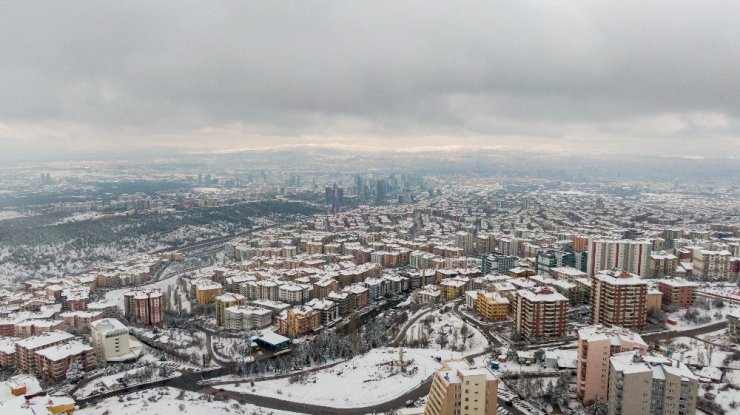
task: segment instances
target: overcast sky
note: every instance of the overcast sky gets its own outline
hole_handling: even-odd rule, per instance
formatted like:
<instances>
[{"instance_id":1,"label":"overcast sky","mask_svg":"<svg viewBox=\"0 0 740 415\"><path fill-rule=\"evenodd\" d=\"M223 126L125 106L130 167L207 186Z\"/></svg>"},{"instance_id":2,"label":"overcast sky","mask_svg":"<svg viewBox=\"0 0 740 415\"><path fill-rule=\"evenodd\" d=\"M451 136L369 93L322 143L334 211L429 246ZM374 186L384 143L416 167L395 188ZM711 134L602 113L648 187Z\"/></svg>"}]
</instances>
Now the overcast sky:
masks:
<instances>
[{"instance_id":1,"label":"overcast sky","mask_svg":"<svg viewBox=\"0 0 740 415\"><path fill-rule=\"evenodd\" d=\"M308 143L380 147L455 145L517 147L529 150L740 156L740 1L486 1L480 2L392 1L188 2L0 1L0 153L7 157L30 158L47 155L116 149L169 148L193 152Z\"/></svg>"}]
</instances>

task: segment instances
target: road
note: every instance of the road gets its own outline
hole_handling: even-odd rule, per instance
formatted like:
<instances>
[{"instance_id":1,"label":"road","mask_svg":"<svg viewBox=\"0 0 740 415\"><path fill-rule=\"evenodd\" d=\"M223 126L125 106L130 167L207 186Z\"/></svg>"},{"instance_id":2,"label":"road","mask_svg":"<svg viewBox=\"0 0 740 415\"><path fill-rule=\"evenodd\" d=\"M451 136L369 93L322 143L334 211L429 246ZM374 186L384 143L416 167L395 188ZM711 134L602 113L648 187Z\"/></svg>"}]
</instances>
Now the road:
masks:
<instances>
[{"instance_id":1,"label":"road","mask_svg":"<svg viewBox=\"0 0 740 415\"><path fill-rule=\"evenodd\" d=\"M458 301L453 307L453 312L464 321L473 326L485 336L489 344L489 347L500 347L502 344L498 339L491 335L489 330L485 326L479 322L469 317L460 311L459 308L463 303L462 301Z\"/></svg>"},{"instance_id":2,"label":"road","mask_svg":"<svg viewBox=\"0 0 740 415\"><path fill-rule=\"evenodd\" d=\"M223 391L212 388L207 388L198 392L228 397L244 403L248 403L265 408L309 414L344 415L363 415L371 413L378 413L389 412L405 406L405 402L409 400L415 401L420 398L427 395L431 386L432 378L430 377L412 390L395 399L376 405L357 408L337 408L294 402L248 394L243 394L235 392Z\"/></svg>"},{"instance_id":3,"label":"road","mask_svg":"<svg viewBox=\"0 0 740 415\"><path fill-rule=\"evenodd\" d=\"M723 321L693 329L683 330L682 331L674 330L641 335L641 336L645 342L656 342L661 340L665 340L677 337L684 336L688 337L701 335L726 328L727 323Z\"/></svg>"}]
</instances>

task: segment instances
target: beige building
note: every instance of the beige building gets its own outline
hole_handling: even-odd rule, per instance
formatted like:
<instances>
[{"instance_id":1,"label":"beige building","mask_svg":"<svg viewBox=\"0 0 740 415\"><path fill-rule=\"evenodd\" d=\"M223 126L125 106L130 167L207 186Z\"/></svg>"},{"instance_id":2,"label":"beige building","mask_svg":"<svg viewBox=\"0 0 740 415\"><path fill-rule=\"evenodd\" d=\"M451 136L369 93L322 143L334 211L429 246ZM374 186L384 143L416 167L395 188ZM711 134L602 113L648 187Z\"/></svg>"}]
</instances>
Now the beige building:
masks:
<instances>
[{"instance_id":1,"label":"beige building","mask_svg":"<svg viewBox=\"0 0 740 415\"><path fill-rule=\"evenodd\" d=\"M617 354L610 358L608 405L608 415L695 415L699 383L697 378L685 364L662 356L641 356L636 352L626 352Z\"/></svg>"},{"instance_id":2,"label":"beige building","mask_svg":"<svg viewBox=\"0 0 740 415\"><path fill-rule=\"evenodd\" d=\"M426 415L495 415L497 411L497 394L499 380L489 368L472 368L465 359L445 361L443 367L435 372L432 384L424 413Z\"/></svg>"},{"instance_id":3,"label":"beige building","mask_svg":"<svg viewBox=\"0 0 740 415\"><path fill-rule=\"evenodd\" d=\"M692 276L695 277L713 279L727 279L730 275L730 260L731 254L728 250L714 251L694 248L692 260L693 266Z\"/></svg>"},{"instance_id":4,"label":"beige building","mask_svg":"<svg viewBox=\"0 0 740 415\"><path fill-rule=\"evenodd\" d=\"M191 284L191 298L195 298L198 303L202 305L207 305L213 303L217 297L222 294L223 290L222 284L218 283L206 278L201 278L193 281Z\"/></svg>"},{"instance_id":5,"label":"beige building","mask_svg":"<svg viewBox=\"0 0 740 415\"><path fill-rule=\"evenodd\" d=\"M129 332L128 328L118 320L111 318L106 318L93 322L90 327L91 331L91 338L97 359L101 363L108 361L120 360L128 356L132 357L129 342Z\"/></svg>"},{"instance_id":6,"label":"beige building","mask_svg":"<svg viewBox=\"0 0 740 415\"><path fill-rule=\"evenodd\" d=\"M233 293L225 293L220 295L215 298L215 305L216 321L219 326L224 326L226 319L224 309L235 306L243 305L246 303L246 299L244 295Z\"/></svg>"},{"instance_id":7,"label":"beige building","mask_svg":"<svg viewBox=\"0 0 740 415\"><path fill-rule=\"evenodd\" d=\"M272 322L272 311L265 308L251 306L240 305L228 307L224 310L224 321L223 328L230 330L247 330L260 329L269 326Z\"/></svg>"},{"instance_id":8,"label":"beige building","mask_svg":"<svg viewBox=\"0 0 740 415\"><path fill-rule=\"evenodd\" d=\"M577 372L577 393L580 400L587 404L598 399L601 402L607 402L609 372L609 357L616 353L637 350L643 353L649 348L640 335L629 330L618 327L608 328L598 325L581 328L578 332Z\"/></svg>"}]
</instances>

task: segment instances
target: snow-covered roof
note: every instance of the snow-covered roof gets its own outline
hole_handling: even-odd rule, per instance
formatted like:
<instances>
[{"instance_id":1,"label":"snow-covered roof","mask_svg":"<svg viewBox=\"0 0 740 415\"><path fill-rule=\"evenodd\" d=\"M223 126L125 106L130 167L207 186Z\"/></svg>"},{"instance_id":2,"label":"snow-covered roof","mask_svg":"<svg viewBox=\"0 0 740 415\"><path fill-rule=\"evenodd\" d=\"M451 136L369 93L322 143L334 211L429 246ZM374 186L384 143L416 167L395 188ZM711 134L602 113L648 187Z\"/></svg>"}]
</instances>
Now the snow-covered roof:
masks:
<instances>
[{"instance_id":1,"label":"snow-covered roof","mask_svg":"<svg viewBox=\"0 0 740 415\"><path fill-rule=\"evenodd\" d=\"M50 332L24 339L16 343L20 347L32 350L44 347L51 344L72 339L74 336L68 333L61 331L52 331Z\"/></svg>"},{"instance_id":2,"label":"snow-covered roof","mask_svg":"<svg viewBox=\"0 0 740 415\"><path fill-rule=\"evenodd\" d=\"M71 356L75 356L87 351L92 351L93 348L77 341L71 341L64 344L53 346L37 351L36 354L45 357L50 360L55 361L63 360Z\"/></svg>"}]
</instances>

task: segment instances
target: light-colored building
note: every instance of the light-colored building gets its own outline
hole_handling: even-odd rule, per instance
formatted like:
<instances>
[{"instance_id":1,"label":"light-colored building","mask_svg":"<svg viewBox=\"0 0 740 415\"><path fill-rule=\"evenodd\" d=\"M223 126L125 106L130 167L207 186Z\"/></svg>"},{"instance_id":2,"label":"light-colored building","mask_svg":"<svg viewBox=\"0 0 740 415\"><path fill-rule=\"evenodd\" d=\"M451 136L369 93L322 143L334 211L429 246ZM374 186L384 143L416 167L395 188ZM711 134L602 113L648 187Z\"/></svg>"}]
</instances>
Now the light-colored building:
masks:
<instances>
[{"instance_id":1,"label":"light-colored building","mask_svg":"<svg viewBox=\"0 0 740 415\"><path fill-rule=\"evenodd\" d=\"M648 276L652 278L658 278L668 276L672 277L675 276L675 272L679 262L677 256L673 254L662 251L658 253L654 252L650 254L649 272Z\"/></svg>"},{"instance_id":2,"label":"light-colored building","mask_svg":"<svg viewBox=\"0 0 740 415\"><path fill-rule=\"evenodd\" d=\"M607 328L600 325L584 327L578 331L577 372L576 384L578 397L585 404L598 400L604 404L607 400L609 373L609 358L616 353L637 350L643 353L647 351L648 347L639 334L633 332L627 329L616 327Z\"/></svg>"},{"instance_id":3,"label":"light-colored building","mask_svg":"<svg viewBox=\"0 0 740 415\"><path fill-rule=\"evenodd\" d=\"M652 242L648 241L620 240L610 240L589 238L588 245L588 262L587 271L590 276L596 275L600 271L618 268L634 274L647 276L650 272L650 255L652 252Z\"/></svg>"},{"instance_id":4,"label":"light-colored building","mask_svg":"<svg viewBox=\"0 0 740 415\"><path fill-rule=\"evenodd\" d=\"M268 309L259 307L240 305L236 305L224 308L224 328L230 330L251 330L260 329L269 326L272 322L272 311Z\"/></svg>"},{"instance_id":5,"label":"light-colored building","mask_svg":"<svg viewBox=\"0 0 740 415\"><path fill-rule=\"evenodd\" d=\"M531 289L520 289L514 293L514 327L517 334L525 341L540 338L566 336L566 313L569 301L565 296L547 287L536 287Z\"/></svg>"},{"instance_id":6,"label":"light-colored building","mask_svg":"<svg viewBox=\"0 0 740 415\"><path fill-rule=\"evenodd\" d=\"M420 304L427 304L440 302L442 298L442 291L436 286L426 286L420 290L415 293L415 297Z\"/></svg>"},{"instance_id":7,"label":"light-colored building","mask_svg":"<svg viewBox=\"0 0 740 415\"><path fill-rule=\"evenodd\" d=\"M224 310L227 308L240 305L244 305L246 302L246 297L240 294L232 293L227 293L220 295L215 298L215 305L216 321L219 326L224 326L226 319Z\"/></svg>"},{"instance_id":8,"label":"light-colored building","mask_svg":"<svg viewBox=\"0 0 740 415\"><path fill-rule=\"evenodd\" d=\"M678 361L659 356L641 355L635 351L616 354L610 358L608 405L608 415L695 415L699 383L697 378L686 365Z\"/></svg>"},{"instance_id":9,"label":"light-colored building","mask_svg":"<svg viewBox=\"0 0 740 415\"><path fill-rule=\"evenodd\" d=\"M131 351L129 343L129 332L128 328L118 320L111 318L106 318L93 322L90 327L92 342L98 362L103 363L110 361L120 360L127 356L131 356Z\"/></svg>"},{"instance_id":10,"label":"light-colored building","mask_svg":"<svg viewBox=\"0 0 740 415\"><path fill-rule=\"evenodd\" d=\"M648 311L653 310L662 310L662 301L663 293L657 289L651 288L647 290L646 303L646 308Z\"/></svg>"},{"instance_id":11,"label":"light-colored building","mask_svg":"<svg viewBox=\"0 0 740 415\"><path fill-rule=\"evenodd\" d=\"M728 250L714 251L694 248L692 260L693 266L692 276L710 279L727 279L730 275L730 262L731 254Z\"/></svg>"},{"instance_id":12,"label":"light-colored building","mask_svg":"<svg viewBox=\"0 0 740 415\"><path fill-rule=\"evenodd\" d=\"M629 328L644 328L647 312L647 300L648 284L638 276L616 269L607 271L601 271L592 277L591 301L591 323L618 326Z\"/></svg>"},{"instance_id":13,"label":"light-colored building","mask_svg":"<svg viewBox=\"0 0 740 415\"><path fill-rule=\"evenodd\" d=\"M497 415L497 396L499 380L489 368L472 368L465 359L445 361L443 367L435 372L424 413L426 415Z\"/></svg>"}]
</instances>

